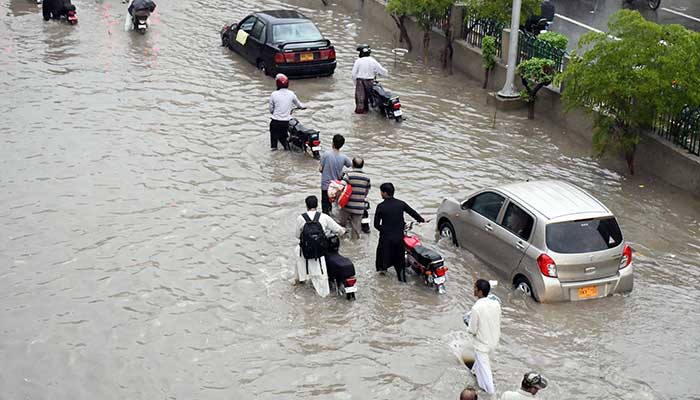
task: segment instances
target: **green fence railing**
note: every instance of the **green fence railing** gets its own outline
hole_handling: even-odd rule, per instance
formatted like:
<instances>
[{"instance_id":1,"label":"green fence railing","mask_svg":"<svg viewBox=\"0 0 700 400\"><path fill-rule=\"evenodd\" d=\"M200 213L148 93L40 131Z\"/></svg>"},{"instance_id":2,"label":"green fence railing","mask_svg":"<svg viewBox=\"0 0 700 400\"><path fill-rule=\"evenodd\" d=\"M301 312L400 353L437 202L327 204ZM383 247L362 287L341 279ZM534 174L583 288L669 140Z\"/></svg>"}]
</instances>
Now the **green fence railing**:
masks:
<instances>
[{"instance_id":1,"label":"green fence railing","mask_svg":"<svg viewBox=\"0 0 700 400\"><path fill-rule=\"evenodd\" d=\"M533 58L542 58L554 61L555 65L555 71L560 74L564 69L564 61L566 54L566 52L544 41L540 40L535 36L526 32L519 31L518 50L518 57L517 64L523 61Z\"/></svg>"},{"instance_id":2,"label":"green fence railing","mask_svg":"<svg viewBox=\"0 0 700 400\"><path fill-rule=\"evenodd\" d=\"M460 36L462 40L464 40L470 45L481 49L484 36L493 36L496 40L496 45L497 57L502 57L502 31L506 26L503 24L493 20L485 19L480 19L473 16L467 16L464 21L463 25L463 29Z\"/></svg>"},{"instance_id":3,"label":"green fence railing","mask_svg":"<svg viewBox=\"0 0 700 400\"><path fill-rule=\"evenodd\" d=\"M693 154L700 156L700 109L693 109L686 107L679 116L674 117L668 116L657 116L653 130L658 135L668 140Z\"/></svg>"}]
</instances>

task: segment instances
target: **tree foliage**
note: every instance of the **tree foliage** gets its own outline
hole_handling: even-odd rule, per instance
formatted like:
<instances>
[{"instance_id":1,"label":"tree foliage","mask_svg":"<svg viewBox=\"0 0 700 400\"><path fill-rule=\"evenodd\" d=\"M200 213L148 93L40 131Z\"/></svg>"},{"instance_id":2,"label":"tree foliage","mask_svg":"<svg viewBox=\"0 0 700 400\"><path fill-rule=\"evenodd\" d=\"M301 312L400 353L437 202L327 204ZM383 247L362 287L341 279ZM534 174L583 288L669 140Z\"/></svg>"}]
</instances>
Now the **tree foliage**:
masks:
<instances>
[{"instance_id":1,"label":"tree foliage","mask_svg":"<svg viewBox=\"0 0 700 400\"><path fill-rule=\"evenodd\" d=\"M542 31L537 37L538 40L545 42L562 51L566 51L568 44L568 38L564 35L557 32L549 31Z\"/></svg>"},{"instance_id":2,"label":"tree foliage","mask_svg":"<svg viewBox=\"0 0 700 400\"><path fill-rule=\"evenodd\" d=\"M461 2L466 8L466 16L471 15L479 19L488 19L496 21L506 25L510 26L512 10L513 0L465 0ZM527 18L534 15L540 15L542 0L522 0L520 19L520 25L524 24Z\"/></svg>"},{"instance_id":3,"label":"tree foliage","mask_svg":"<svg viewBox=\"0 0 700 400\"><path fill-rule=\"evenodd\" d=\"M529 120L534 118L534 107L537 94L541 88L553 82L555 73L555 66L554 61L548 59L538 58L532 58L522 62L517 66L517 71L525 88L521 95L528 103L529 112L528 116Z\"/></svg>"},{"instance_id":4,"label":"tree foliage","mask_svg":"<svg viewBox=\"0 0 700 400\"><path fill-rule=\"evenodd\" d=\"M412 49L412 43L408 34L405 23L407 18L414 15L416 11L416 0L389 0L386 7L400 31L399 42L405 42L408 49L410 52Z\"/></svg>"},{"instance_id":5,"label":"tree foliage","mask_svg":"<svg viewBox=\"0 0 700 400\"><path fill-rule=\"evenodd\" d=\"M492 36L485 36L482 40L482 50L483 64L485 71L485 78L483 86L484 89L488 88L489 74L492 69L496 65L497 59L496 38Z\"/></svg>"},{"instance_id":6,"label":"tree foliage","mask_svg":"<svg viewBox=\"0 0 700 400\"><path fill-rule=\"evenodd\" d=\"M423 42L424 60L427 64L429 45L430 47L430 34L435 23L449 17L449 14L456 0L388 0L387 9L394 15L399 16L403 15L415 18L423 32ZM447 37L447 42L446 47L452 45L451 28L450 33Z\"/></svg>"},{"instance_id":7,"label":"tree foliage","mask_svg":"<svg viewBox=\"0 0 700 400\"><path fill-rule=\"evenodd\" d=\"M626 158L630 173L634 174L634 154L640 138L640 131L652 127L656 115L677 115L685 105L699 106L700 100L700 34L690 31L679 25L661 25L645 20L637 11L621 10L613 15L608 23L609 33L590 32L582 37L569 65L562 77L565 85L563 95L567 110L578 106L597 113L594 124L594 147L599 156L609 150L621 151ZM576 55L585 48L583 55Z\"/></svg>"}]
</instances>

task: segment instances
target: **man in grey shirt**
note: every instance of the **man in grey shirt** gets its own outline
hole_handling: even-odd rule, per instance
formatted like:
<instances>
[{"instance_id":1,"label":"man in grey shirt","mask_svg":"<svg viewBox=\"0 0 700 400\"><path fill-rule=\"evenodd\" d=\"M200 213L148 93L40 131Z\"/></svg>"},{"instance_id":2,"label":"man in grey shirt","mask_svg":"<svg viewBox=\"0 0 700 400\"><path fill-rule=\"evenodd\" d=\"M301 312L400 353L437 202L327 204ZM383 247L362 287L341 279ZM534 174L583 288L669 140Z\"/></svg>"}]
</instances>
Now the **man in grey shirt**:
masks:
<instances>
[{"instance_id":1,"label":"man in grey shirt","mask_svg":"<svg viewBox=\"0 0 700 400\"><path fill-rule=\"evenodd\" d=\"M343 167L352 167L352 162L350 158L339 152L345 142L344 136L337 134L333 136L332 151L325 151L321 157L319 170L322 174L321 181L321 200L323 213L330 214L332 209L332 205L329 200L328 193L328 188L331 181L336 180L341 180L343 175Z\"/></svg>"},{"instance_id":2,"label":"man in grey shirt","mask_svg":"<svg viewBox=\"0 0 700 400\"><path fill-rule=\"evenodd\" d=\"M270 132L271 146L272 150L277 150L277 141L281 143L285 150L289 149L287 137L288 124L291 117L291 112L295 106L303 109L305 107L299 100L294 92L288 89L289 81L287 77L283 74L277 74L276 79L277 90L272 93L269 100L269 111L271 115Z\"/></svg>"}]
</instances>

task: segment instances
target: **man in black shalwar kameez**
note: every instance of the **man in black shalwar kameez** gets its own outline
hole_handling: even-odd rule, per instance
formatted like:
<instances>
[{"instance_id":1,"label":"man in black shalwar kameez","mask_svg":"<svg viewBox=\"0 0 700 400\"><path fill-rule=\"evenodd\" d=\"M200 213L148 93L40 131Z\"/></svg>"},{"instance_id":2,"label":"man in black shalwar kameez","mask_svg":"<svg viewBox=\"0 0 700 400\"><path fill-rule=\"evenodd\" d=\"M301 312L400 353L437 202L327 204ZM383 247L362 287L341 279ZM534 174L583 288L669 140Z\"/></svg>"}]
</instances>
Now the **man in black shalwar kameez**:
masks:
<instances>
[{"instance_id":1,"label":"man in black shalwar kameez","mask_svg":"<svg viewBox=\"0 0 700 400\"><path fill-rule=\"evenodd\" d=\"M386 271L391 265L395 268L399 281L406 282L405 267L405 257L403 241L405 222L403 214L407 213L420 223L427 221L421 216L406 203L393 197L394 193L394 187L392 183L385 183L380 186L381 195L384 201L377 206L374 219L374 226L380 233L376 257L376 269L380 272Z\"/></svg>"}]
</instances>

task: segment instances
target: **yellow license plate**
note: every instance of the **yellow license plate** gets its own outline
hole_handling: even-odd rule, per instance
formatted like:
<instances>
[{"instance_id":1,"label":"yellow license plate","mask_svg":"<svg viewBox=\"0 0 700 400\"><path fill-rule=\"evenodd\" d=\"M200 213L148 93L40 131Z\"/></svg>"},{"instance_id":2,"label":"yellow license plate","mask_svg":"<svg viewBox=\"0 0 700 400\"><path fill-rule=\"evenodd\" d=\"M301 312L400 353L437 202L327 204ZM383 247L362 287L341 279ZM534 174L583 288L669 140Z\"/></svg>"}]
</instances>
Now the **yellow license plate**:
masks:
<instances>
[{"instance_id":1,"label":"yellow license plate","mask_svg":"<svg viewBox=\"0 0 700 400\"><path fill-rule=\"evenodd\" d=\"M313 53L308 52L306 53L301 53L300 57L300 61L312 61L314 57L313 58Z\"/></svg>"},{"instance_id":2,"label":"yellow license plate","mask_svg":"<svg viewBox=\"0 0 700 400\"><path fill-rule=\"evenodd\" d=\"M589 298L597 297L598 295L598 287L594 286L590 287L586 287L578 288L578 297L582 299Z\"/></svg>"}]
</instances>

